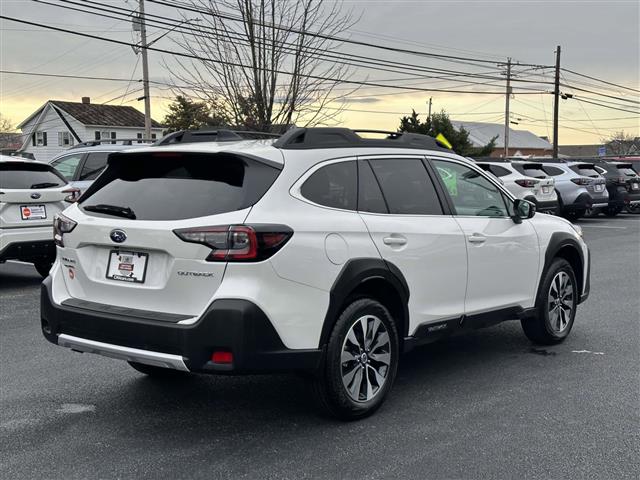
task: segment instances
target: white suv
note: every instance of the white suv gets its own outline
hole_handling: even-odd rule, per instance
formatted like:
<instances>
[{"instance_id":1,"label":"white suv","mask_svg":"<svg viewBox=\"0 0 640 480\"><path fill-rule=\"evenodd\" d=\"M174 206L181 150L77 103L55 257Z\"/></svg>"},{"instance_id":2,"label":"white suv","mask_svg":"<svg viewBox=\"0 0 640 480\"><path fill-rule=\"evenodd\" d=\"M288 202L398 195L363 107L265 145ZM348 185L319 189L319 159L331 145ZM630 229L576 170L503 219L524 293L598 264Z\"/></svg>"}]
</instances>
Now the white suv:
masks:
<instances>
[{"instance_id":1,"label":"white suv","mask_svg":"<svg viewBox=\"0 0 640 480\"><path fill-rule=\"evenodd\" d=\"M536 205L537 211L554 214L559 214L559 204L558 197L555 187L555 180L543 170L543 166L539 163L535 162L524 162L520 161L502 162L487 162L483 161L477 163L483 170L488 171L500 179L503 184L515 197L530 201Z\"/></svg>"},{"instance_id":2,"label":"white suv","mask_svg":"<svg viewBox=\"0 0 640 480\"><path fill-rule=\"evenodd\" d=\"M17 157L0 156L0 263L10 260L15 260L33 263L36 269L45 278L55 259L56 253L51 231L54 216L66 208L69 202L75 201L78 193L77 189L71 188L60 174L49 165Z\"/></svg>"},{"instance_id":3,"label":"white suv","mask_svg":"<svg viewBox=\"0 0 640 480\"><path fill-rule=\"evenodd\" d=\"M42 330L49 341L74 350L123 359L145 374L164 376L190 372L224 374L287 371L310 371L320 401L331 413L341 418L361 418L379 407L393 385L401 352L449 335L513 319L521 321L526 335L536 343L551 344L565 340L572 327L577 307L589 292L589 254L579 229L564 219L536 213L533 204L516 198L497 181L473 163L439 147L429 136L394 133L383 139L370 139L343 128L294 129L275 141L236 141L158 146L110 155L107 169L76 203L59 216L54 227L59 256L42 289Z\"/></svg>"}]
</instances>

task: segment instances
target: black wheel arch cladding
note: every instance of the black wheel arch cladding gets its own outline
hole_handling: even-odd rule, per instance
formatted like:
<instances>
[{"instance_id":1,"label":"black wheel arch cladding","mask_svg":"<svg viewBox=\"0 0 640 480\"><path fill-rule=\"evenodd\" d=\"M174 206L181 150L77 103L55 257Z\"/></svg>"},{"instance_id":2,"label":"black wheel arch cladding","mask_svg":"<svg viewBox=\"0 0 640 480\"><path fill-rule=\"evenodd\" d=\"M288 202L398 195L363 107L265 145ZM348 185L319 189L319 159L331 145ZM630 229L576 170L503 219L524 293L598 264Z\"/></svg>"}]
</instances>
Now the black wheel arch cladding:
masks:
<instances>
[{"instance_id":1,"label":"black wheel arch cladding","mask_svg":"<svg viewBox=\"0 0 640 480\"><path fill-rule=\"evenodd\" d=\"M570 234L566 232L556 232L551 235L545 255L545 261L543 270L543 274L547 271L554 259L559 257L564 258L569 262L573 269L575 274L579 292L582 294L584 282L584 275L590 273L585 271L585 261L583 251L577 240Z\"/></svg>"},{"instance_id":2,"label":"black wheel arch cladding","mask_svg":"<svg viewBox=\"0 0 640 480\"><path fill-rule=\"evenodd\" d=\"M329 305L323 324L320 337L319 348L327 343L331 332L341 310L346 307L346 302L364 286L383 283L388 289L386 293L399 300L401 318L394 318L402 324L397 326L400 338L407 335L409 324L408 300L410 294L408 284L398 267L392 263L378 258L358 258L350 260L345 264L331 287ZM384 305L385 299L377 298Z\"/></svg>"}]
</instances>

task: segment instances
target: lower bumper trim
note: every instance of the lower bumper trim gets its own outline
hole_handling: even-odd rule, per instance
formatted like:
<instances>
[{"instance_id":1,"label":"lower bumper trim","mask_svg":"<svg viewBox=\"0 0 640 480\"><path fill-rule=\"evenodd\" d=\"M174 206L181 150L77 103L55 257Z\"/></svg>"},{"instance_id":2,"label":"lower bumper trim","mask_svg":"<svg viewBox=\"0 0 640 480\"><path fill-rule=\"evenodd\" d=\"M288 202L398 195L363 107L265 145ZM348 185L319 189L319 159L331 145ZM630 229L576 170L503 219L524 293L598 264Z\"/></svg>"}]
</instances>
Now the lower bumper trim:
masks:
<instances>
[{"instance_id":1,"label":"lower bumper trim","mask_svg":"<svg viewBox=\"0 0 640 480\"><path fill-rule=\"evenodd\" d=\"M184 371L189 371L182 356L139 349L121 346L82 338L61 333L58 337L58 345L64 347L81 352L98 354L104 356L127 361L140 363L148 365Z\"/></svg>"}]
</instances>

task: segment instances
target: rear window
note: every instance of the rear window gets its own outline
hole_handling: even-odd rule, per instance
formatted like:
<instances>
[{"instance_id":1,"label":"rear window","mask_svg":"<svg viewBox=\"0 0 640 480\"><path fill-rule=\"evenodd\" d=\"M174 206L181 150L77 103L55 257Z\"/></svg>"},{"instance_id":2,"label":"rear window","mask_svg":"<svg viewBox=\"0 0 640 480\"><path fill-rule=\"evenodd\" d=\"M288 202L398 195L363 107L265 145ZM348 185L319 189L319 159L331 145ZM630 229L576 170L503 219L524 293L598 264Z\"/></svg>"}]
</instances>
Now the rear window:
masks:
<instances>
[{"instance_id":1,"label":"rear window","mask_svg":"<svg viewBox=\"0 0 640 480\"><path fill-rule=\"evenodd\" d=\"M50 166L46 164L37 163L15 162L0 162L0 188L9 189L35 189L59 187L67 183L65 179Z\"/></svg>"},{"instance_id":2,"label":"rear window","mask_svg":"<svg viewBox=\"0 0 640 480\"><path fill-rule=\"evenodd\" d=\"M594 165L588 164L577 164L579 165L574 165L569 168L579 175L583 176L596 178L600 176L599 172Z\"/></svg>"},{"instance_id":3,"label":"rear window","mask_svg":"<svg viewBox=\"0 0 640 480\"><path fill-rule=\"evenodd\" d=\"M530 164L512 163L513 168L523 175L535 178L546 178L547 176L541 164Z\"/></svg>"},{"instance_id":4,"label":"rear window","mask_svg":"<svg viewBox=\"0 0 640 480\"><path fill-rule=\"evenodd\" d=\"M637 172L633 169L631 164L619 164L618 166L617 164L618 171L626 176L630 176L633 177L637 175Z\"/></svg>"},{"instance_id":5,"label":"rear window","mask_svg":"<svg viewBox=\"0 0 640 480\"><path fill-rule=\"evenodd\" d=\"M543 169L547 175L552 176L559 176L564 174L565 172L561 169L557 167L545 165L544 167L543 165Z\"/></svg>"},{"instance_id":6,"label":"rear window","mask_svg":"<svg viewBox=\"0 0 640 480\"><path fill-rule=\"evenodd\" d=\"M81 201L81 207L106 205L131 209L137 220L175 220L201 217L244 209L256 203L266 192L280 173L279 169L259 161L230 154L155 154L117 154L106 170L86 192ZM102 216L107 214L88 212L88 214Z\"/></svg>"}]
</instances>

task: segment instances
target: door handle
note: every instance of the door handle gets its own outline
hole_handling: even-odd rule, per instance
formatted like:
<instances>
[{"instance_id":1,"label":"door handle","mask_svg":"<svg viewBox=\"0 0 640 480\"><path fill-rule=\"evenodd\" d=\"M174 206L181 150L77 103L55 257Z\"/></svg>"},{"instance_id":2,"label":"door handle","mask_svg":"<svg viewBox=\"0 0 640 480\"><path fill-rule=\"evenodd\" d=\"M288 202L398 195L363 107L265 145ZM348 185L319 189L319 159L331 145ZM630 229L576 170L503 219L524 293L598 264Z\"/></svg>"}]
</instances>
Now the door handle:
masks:
<instances>
[{"instance_id":1,"label":"door handle","mask_svg":"<svg viewBox=\"0 0 640 480\"><path fill-rule=\"evenodd\" d=\"M387 237L383 238L383 242L385 245L394 246L401 246L406 245L407 241L407 239L403 237L395 237L391 236L393 237Z\"/></svg>"},{"instance_id":2,"label":"door handle","mask_svg":"<svg viewBox=\"0 0 640 480\"><path fill-rule=\"evenodd\" d=\"M468 237L468 241L471 243L475 243L480 244L485 242L486 241L486 237L480 234L475 233Z\"/></svg>"}]
</instances>

